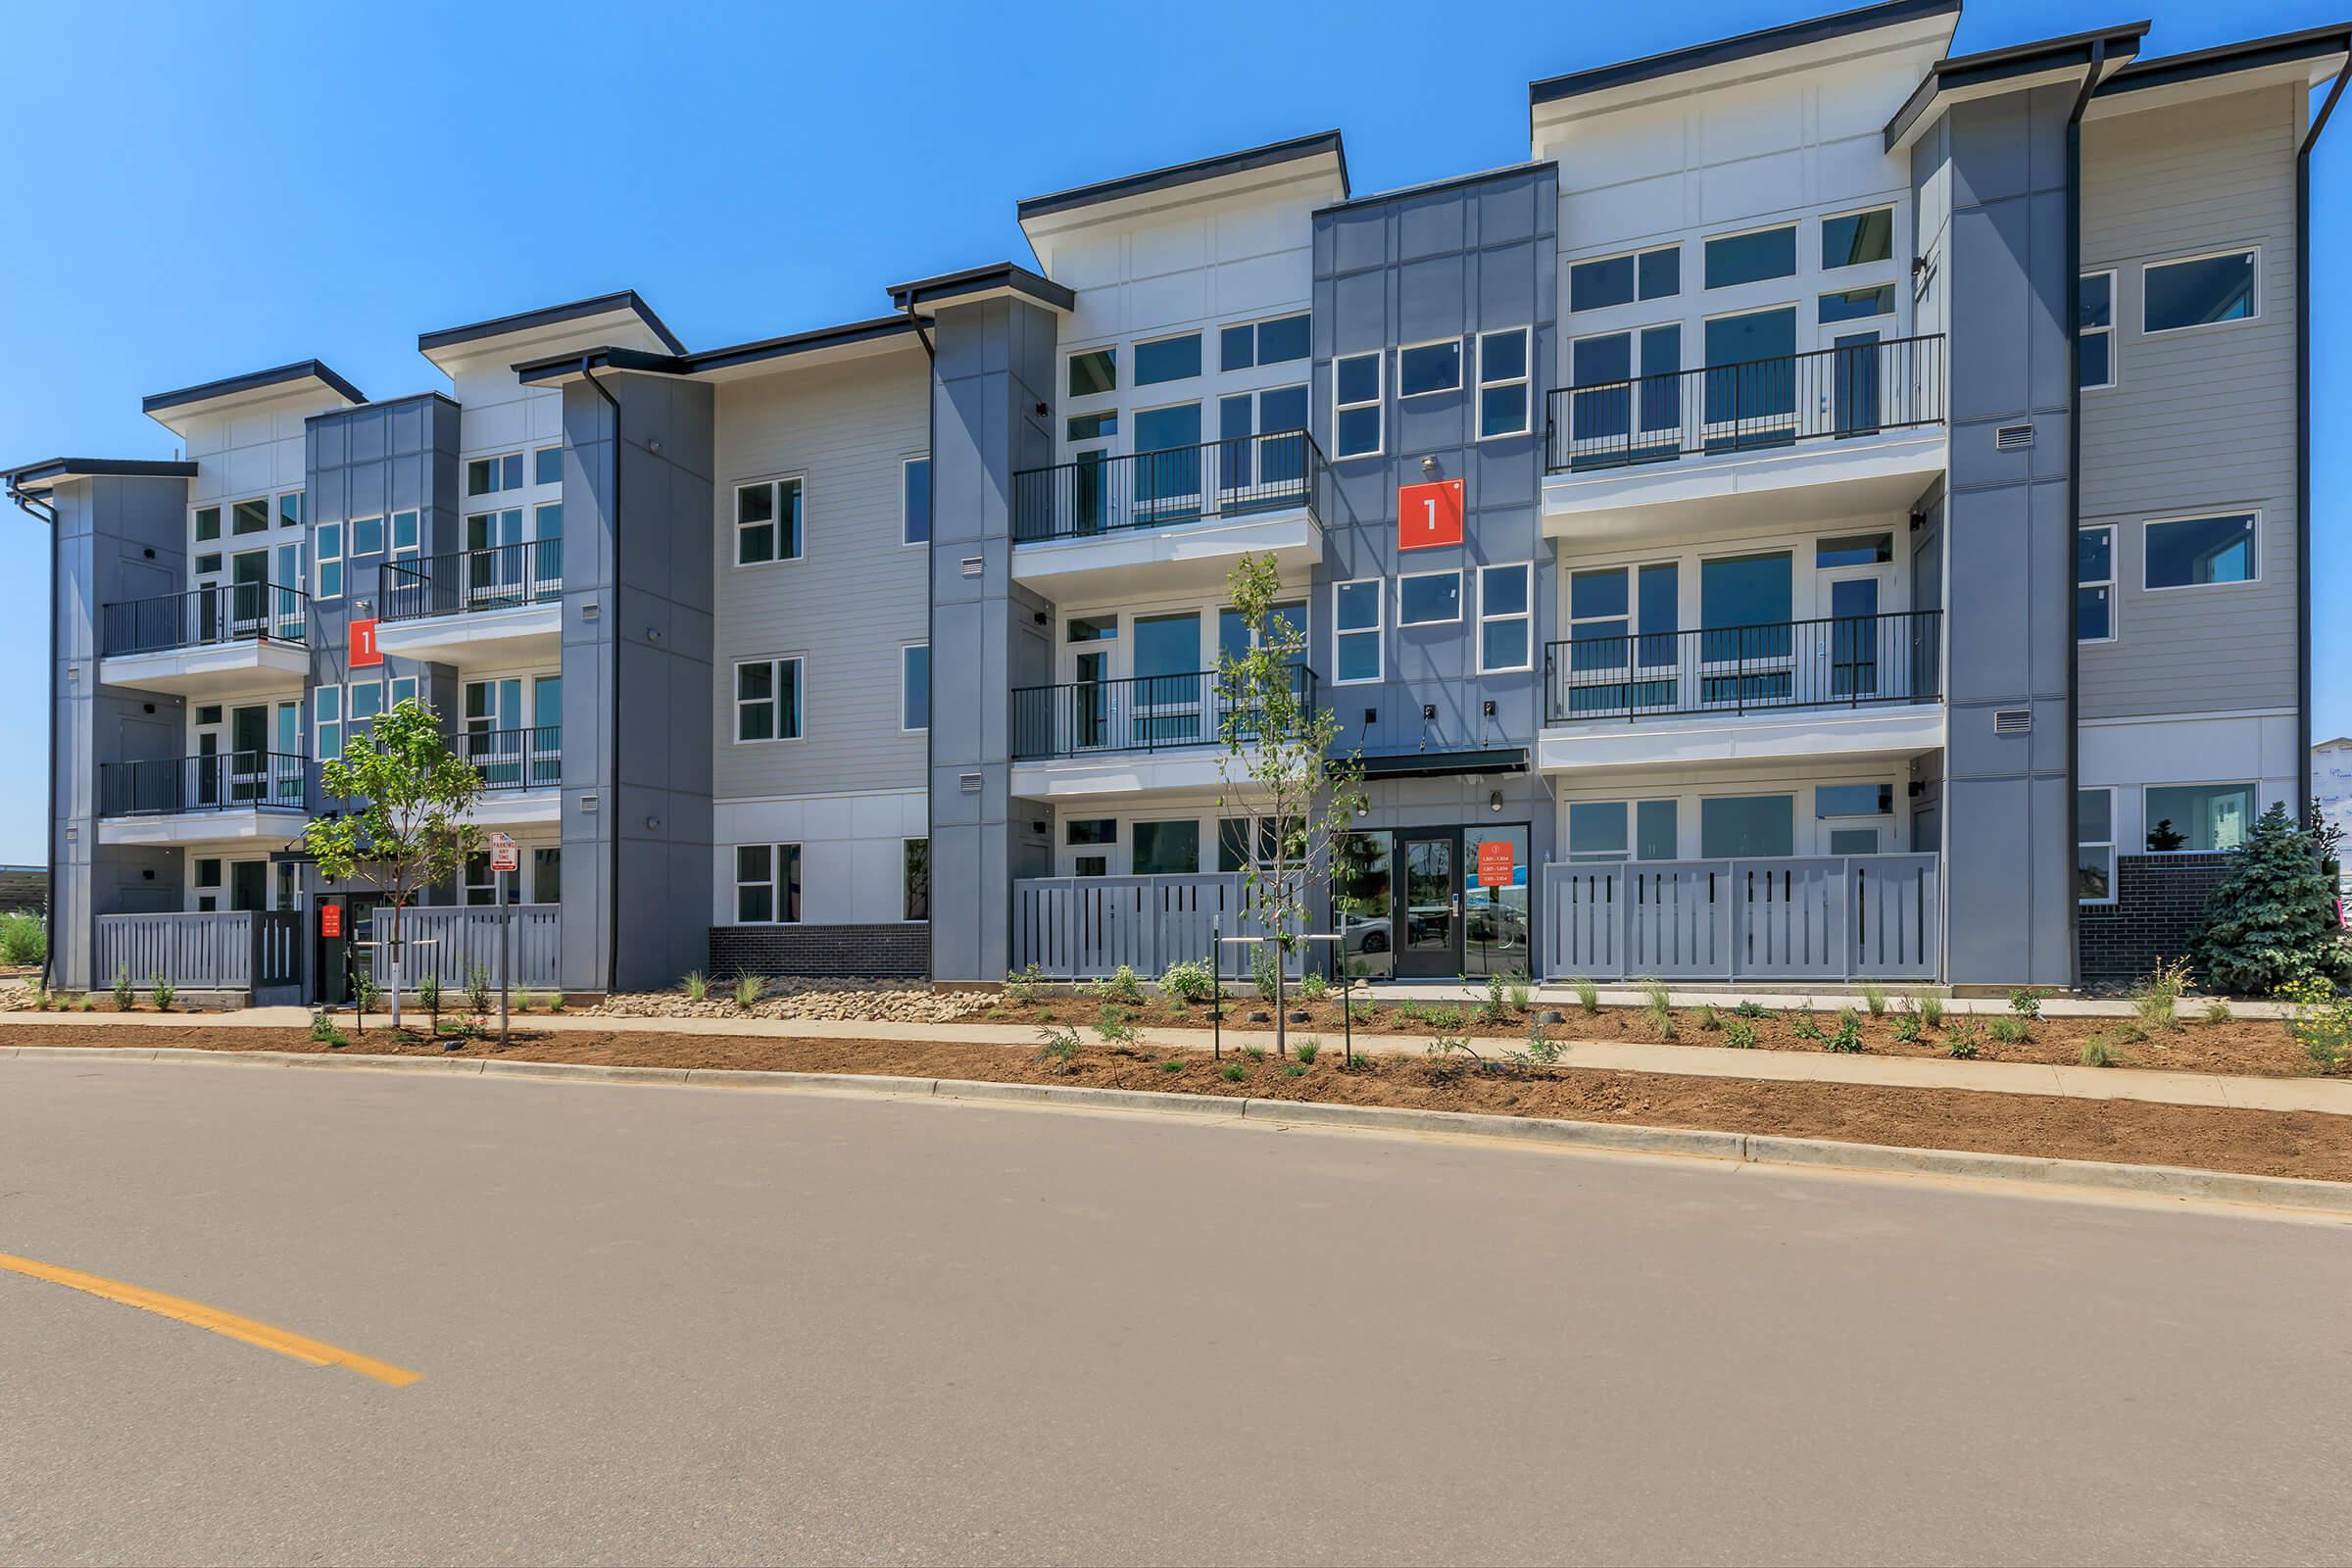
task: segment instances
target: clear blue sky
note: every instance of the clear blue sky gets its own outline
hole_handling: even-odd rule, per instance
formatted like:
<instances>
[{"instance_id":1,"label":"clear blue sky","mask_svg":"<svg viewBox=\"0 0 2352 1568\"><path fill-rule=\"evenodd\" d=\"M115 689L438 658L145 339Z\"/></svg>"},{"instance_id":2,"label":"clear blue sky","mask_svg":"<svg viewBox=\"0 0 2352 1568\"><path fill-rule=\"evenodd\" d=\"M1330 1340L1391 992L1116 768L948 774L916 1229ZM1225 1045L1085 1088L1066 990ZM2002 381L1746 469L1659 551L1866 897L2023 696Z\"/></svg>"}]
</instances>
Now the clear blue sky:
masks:
<instances>
[{"instance_id":1,"label":"clear blue sky","mask_svg":"<svg viewBox=\"0 0 2352 1568\"><path fill-rule=\"evenodd\" d=\"M319 357L376 398L446 385L415 349L417 332L628 286L639 290L692 347L713 346L882 313L884 284L990 260L1030 260L1012 217L1017 197L1331 127L1344 130L1354 186L1364 193L1525 159L1528 80L1838 10L1839 0L1722 0L1652 6L1510 2L1444 12L1421 0L1353 0L1347 5L1136 3L1054 13L1048 26L1002 26L969 6L492 4L134 6L4 0L12 76L0 103L15 220L0 246L0 292L13 323L0 366L0 466L54 456L170 456L175 438L139 413L142 394L305 358ZM47 542L41 524L0 507L0 658L20 678L0 685L0 861L43 859ZM2320 286L2315 303L2318 604L2330 605L2351 566L2339 536L2347 457L2328 437L2348 387L2341 291ZM2170 0L2146 45L2161 54L2338 21L2344 0ZM2135 18L2150 0L1970 0L1954 46L1963 53ZM2315 159L2316 260L2322 280L2344 275L2349 111ZM2352 732L2352 684L2335 673L2342 637L2320 611L2317 733Z\"/></svg>"}]
</instances>

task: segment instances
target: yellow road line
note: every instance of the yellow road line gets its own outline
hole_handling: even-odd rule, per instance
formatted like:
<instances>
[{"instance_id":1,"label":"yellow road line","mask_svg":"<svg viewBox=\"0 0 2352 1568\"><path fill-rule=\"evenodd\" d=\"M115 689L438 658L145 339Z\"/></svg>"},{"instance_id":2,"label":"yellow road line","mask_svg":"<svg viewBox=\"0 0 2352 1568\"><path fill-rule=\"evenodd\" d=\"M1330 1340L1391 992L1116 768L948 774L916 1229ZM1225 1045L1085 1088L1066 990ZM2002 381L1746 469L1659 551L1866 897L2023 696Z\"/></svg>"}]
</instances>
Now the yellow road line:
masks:
<instances>
[{"instance_id":1,"label":"yellow road line","mask_svg":"<svg viewBox=\"0 0 2352 1568\"><path fill-rule=\"evenodd\" d=\"M317 1366L340 1366L393 1387L405 1387L421 1379L418 1373L215 1307L65 1267L0 1253L0 1268L190 1324Z\"/></svg>"}]
</instances>

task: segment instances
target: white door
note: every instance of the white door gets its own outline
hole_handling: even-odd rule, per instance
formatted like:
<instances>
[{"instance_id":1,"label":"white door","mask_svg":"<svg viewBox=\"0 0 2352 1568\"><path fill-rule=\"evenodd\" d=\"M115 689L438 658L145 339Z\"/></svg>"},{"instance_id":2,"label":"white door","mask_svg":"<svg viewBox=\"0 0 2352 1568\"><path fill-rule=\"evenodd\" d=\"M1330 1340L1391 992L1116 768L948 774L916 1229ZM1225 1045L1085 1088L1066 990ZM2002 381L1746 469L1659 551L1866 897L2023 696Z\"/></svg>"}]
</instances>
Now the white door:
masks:
<instances>
[{"instance_id":1,"label":"white door","mask_svg":"<svg viewBox=\"0 0 2352 1568\"><path fill-rule=\"evenodd\" d=\"M1902 696L1908 664L1908 617L1893 613L1894 567L1890 560L1858 564L1821 567L1816 574L1816 621L1810 629L1813 666L1806 674L1820 702L1868 702Z\"/></svg>"}]
</instances>

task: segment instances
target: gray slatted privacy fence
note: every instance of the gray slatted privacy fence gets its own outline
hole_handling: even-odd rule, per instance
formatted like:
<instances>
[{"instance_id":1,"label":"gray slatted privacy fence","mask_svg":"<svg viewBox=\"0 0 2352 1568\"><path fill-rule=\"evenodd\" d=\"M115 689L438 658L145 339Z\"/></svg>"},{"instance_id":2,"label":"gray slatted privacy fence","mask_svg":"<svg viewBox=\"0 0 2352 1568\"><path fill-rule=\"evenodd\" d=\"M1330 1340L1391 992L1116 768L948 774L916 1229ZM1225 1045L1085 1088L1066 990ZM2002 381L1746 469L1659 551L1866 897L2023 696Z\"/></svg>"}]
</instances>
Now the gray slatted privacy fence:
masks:
<instances>
[{"instance_id":1,"label":"gray slatted privacy fence","mask_svg":"<svg viewBox=\"0 0 2352 1568\"><path fill-rule=\"evenodd\" d=\"M1269 935L1271 926L1256 910L1242 873L1235 874L1019 879L1013 887L1012 964L1017 971L1034 962L1044 976L1056 979L1102 978L1124 965L1146 980L1158 977L1174 961L1211 959L1213 933L1228 937ZM1250 948L1229 945L1215 956L1219 974L1245 980L1251 975ZM1304 953L1295 951L1285 963L1294 978L1303 972Z\"/></svg>"},{"instance_id":2,"label":"gray slatted privacy fence","mask_svg":"<svg viewBox=\"0 0 2352 1568\"><path fill-rule=\"evenodd\" d=\"M1543 875L1544 974L1549 977L1771 980L1936 979L1940 973L1939 856L1909 854L1824 858L1570 863L1545 866Z\"/></svg>"},{"instance_id":3,"label":"gray slatted privacy fence","mask_svg":"<svg viewBox=\"0 0 2352 1568\"><path fill-rule=\"evenodd\" d=\"M249 990L255 945L253 913L239 912L170 912L105 915L97 917L95 981L101 988L113 985L118 974L126 972L132 984L144 990L159 973L178 989Z\"/></svg>"},{"instance_id":4,"label":"gray slatted privacy fence","mask_svg":"<svg viewBox=\"0 0 2352 1568\"><path fill-rule=\"evenodd\" d=\"M474 965L479 964L494 987L501 979L500 912L496 906L412 907L403 913L402 932L408 951L404 958L403 989L410 992L427 975L437 973L445 990L465 988ZM512 906L512 987L553 990L559 986L560 943L560 905ZM372 930L378 941L389 939L391 925L388 911L378 910Z\"/></svg>"}]
</instances>

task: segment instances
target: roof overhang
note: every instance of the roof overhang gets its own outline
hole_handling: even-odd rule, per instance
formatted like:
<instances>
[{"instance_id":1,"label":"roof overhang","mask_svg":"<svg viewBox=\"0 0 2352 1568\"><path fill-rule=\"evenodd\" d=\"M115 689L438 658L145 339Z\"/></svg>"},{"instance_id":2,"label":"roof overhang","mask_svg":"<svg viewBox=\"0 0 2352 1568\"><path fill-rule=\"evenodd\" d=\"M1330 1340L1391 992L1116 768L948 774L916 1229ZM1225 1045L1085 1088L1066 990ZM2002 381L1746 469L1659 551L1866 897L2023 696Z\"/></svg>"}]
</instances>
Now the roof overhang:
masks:
<instances>
[{"instance_id":1,"label":"roof overhang","mask_svg":"<svg viewBox=\"0 0 2352 1568\"><path fill-rule=\"evenodd\" d=\"M1329 184L1329 200L1346 201L1350 193L1342 133L1335 129L1124 176L1019 201L1016 218L1034 245L1040 236L1130 216L1184 201L1203 200L1321 175Z\"/></svg>"},{"instance_id":2,"label":"roof overhang","mask_svg":"<svg viewBox=\"0 0 2352 1568\"><path fill-rule=\"evenodd\" d=\"M4 471L9 487L29 493L50 491L60 485L77 480L102 477L138 477L193 479L198 473L197 463L184 461L96 459L88 458L55 458Z\"/></svg>"},{"instance_id":3,"label":"roof overhang","mask_svg":"<svg viewBox=\"0 0 2352 1568\"><path fill-rule=\"evenodd\" d=\"M1525 773L1530 761L1527 748L1489 748L1361 756L1356 762L1366 781L1470 775Z\"/></svg>"},{"instance_id":4,"label":"roof overhang","mask_svg":"<svg viewBox=\"0 0 2352 1568\"><path fill-rule=\"evenodd\" d=\"M2077 83L2097 60L2102 83L2131 66L2151 24L2142 22L2035 41L1936 61L1883 130L1884 146L1890 155L1906 149L1931 126L1941 112L1958 103L2054 84Z\"/></svg>"},{"instance_id":5,"label":"roof overhang","mask_svg":"<svg viewBox=\"0 0 2352 1568\"><path fill-rule=\"evenodd\" d=\"M368 400L356 386L318 360L310 360L144 397L142 411L175 431L181 429L180 421L193 415L312 390L324 390L351 404L364 404Z\"/></svg>"},{"instance_id":6,"label":"roof overhang","mask_svg":"<svg viewBox=\"0 0 2352 1568\"><path fill-rule=\"evenodd\" d=\"M2336 74L2352 57L2352 24L2340 24L2135 62L2107 79L2097 91L2085 118L2098 119L2268 85L2298 85L2307 90Z\"/></svg>"},{"instance_id":7,"label":"roof overhang","mask_svg":"<svg viewBox=\"0 0 2352 1568\"><path fill-rule=\"evenodd\" d=\"M1006 262L887 287L895 306L903 312L921 312L951 305L965 305L1001 297L1011 297L1067 314L1075 308L1075 294L1071 289L1016 265Z\"/></svg>"},{"instance_id":8,"label":"roof overhang","mask_svg":"<svg viewBox=\"0 0 2352 1568\"><path fill-rule=\"evenodd\" d=\"M475 323L421 333L416 343L421 354L445 371L458 363L494 355L527 358L552 354L559 346L621 345L684 356L685 346L634 290L620 291L519 313Z\"/></svg>"},{"instance_id":9,"label":"roof overhang","mask_svg":"<svg viewBox=\"0 0 2352 1568\"><path fill-rule=\"evenodd\" d=\"M690 354L661 355L608 345L577 353L517 363L513 369L525 385L559 385L579 375L584 359L589 368L677 375L711 380L727 380L783 368L811 368L864 358L915 345L915 323L908 316L895 315Z\"/></svg>"}]
</instances>

